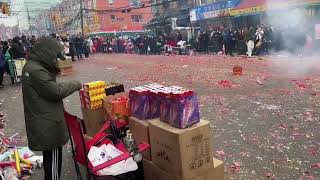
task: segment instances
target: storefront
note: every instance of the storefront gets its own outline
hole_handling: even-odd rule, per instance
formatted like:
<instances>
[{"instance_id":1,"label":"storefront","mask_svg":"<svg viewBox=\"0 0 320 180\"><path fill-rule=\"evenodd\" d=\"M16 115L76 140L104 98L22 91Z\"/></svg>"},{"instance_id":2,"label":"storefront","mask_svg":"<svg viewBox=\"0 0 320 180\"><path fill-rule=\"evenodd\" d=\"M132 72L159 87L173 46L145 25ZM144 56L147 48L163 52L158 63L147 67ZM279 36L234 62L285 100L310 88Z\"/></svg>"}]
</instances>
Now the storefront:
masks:
<instances>
[{"instance_id":1,"label":"storefront","mask_svg":"<svg viewBox=\"0 0 320 180\"><path fill-rule=\"evenodd\" d=\"M250 27L254 27L261 24L271 25L276 26L291 25L294 23L298 23L302 25L312 26L313 27L308 27L309 29L314 27L314 25L320 18L319 14L320 0L242 0L241 3L234 8L230 12L230 16L232 16L232 23L233 27L237 28Z\"/></svg>"},{"instance_id":2,"label":"storefront","mask_svg":"<svg viewBox=\"0 0 320 180\"><path fill-rule=\"evenodd\" d=\"M219 1L211 4L200 6L191 10L190 13L190 21L194 24L201 27L202 30L207 30L214 29L222 27L230 27L231 23L230 14L230 10L236 6L241 1L239 0L231 0L227 1Z\"/></svg>"},{"instance_id":3,"label":"storefront","mask_svg":"<svg viewBox=\"0 0 320 180\"><path fill-rule=\"evenodd\" d=\"M243 0L241 3L230 11L230 15L233 17L232 20L232 26L235 28L254 27L260 24L265 18L266 4L267 0Z\"/></svg>"}]
</instances>

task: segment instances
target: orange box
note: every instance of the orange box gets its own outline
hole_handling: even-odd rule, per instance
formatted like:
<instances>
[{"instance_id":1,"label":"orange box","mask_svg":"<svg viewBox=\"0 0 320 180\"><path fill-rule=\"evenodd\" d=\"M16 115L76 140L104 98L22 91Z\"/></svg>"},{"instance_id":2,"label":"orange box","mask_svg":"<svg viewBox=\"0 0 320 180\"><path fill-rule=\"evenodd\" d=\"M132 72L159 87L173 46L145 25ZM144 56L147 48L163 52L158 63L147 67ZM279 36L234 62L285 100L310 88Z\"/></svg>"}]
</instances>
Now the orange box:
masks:
<instances>
[{"instance_id":1,"label":"orange box","mask_svg":"<svg viewBox=\"0 0 320 180\"><path fill-rule=\"evenodd\" d=\"M107 96L104 100L104 107L109 118L113 120L125 118L126 118L127 120L130 115L128 101L128 97L126 93L119 93L119 94L111 96Z\"/></svg>"}]
</instances>

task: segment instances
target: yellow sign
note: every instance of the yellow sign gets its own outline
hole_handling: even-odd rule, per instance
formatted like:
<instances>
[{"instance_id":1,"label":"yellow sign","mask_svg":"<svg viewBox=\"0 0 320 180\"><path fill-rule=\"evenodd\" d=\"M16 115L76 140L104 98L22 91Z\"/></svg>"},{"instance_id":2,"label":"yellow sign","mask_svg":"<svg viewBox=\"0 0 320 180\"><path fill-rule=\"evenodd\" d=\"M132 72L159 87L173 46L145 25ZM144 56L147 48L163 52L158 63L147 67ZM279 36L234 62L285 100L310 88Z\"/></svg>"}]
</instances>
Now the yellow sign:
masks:
<instances>
[{"instance_id":1,"label":"yellow sign","mask_svg":"<svg viewBox=\"0 0 320 180\"><path fill-rule=\"evenodd\" d=\"M265 6L258 6L254 7L239 9L234 9L230 11L230 15L232 16L236 16L245 14L256 13L265 11L266 7L265 9Z\"/></svg>"},{"instance_id":2,"label":"yellow sign","mask_svg":"<svg viewBox=\"0 0 320 180\"><path fill-rule=\"evenodd\" d=\"M89 32L89 28L90 27L86 26L84 28L84 33L88 33Z\"/></svg>"},{"instance_id":3,"label":"yellow sign","mask_svg":"<svg viewBox=\"0 0 320 180\"><path fill-rule=\"evenodd\" d=\"M97 15L96 13L93 17L94 21L95 24L96 22L96 24L100 22L99 19L98 13Z\"/></svg>"}]
</instances>

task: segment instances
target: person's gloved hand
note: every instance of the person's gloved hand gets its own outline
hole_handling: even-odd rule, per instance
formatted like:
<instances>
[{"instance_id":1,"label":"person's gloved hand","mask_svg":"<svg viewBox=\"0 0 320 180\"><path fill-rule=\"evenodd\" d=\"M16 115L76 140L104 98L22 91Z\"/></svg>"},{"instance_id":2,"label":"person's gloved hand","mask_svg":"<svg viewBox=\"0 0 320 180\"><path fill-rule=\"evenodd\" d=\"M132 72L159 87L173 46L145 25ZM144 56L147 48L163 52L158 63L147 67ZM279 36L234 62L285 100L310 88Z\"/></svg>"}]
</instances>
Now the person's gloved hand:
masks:
<instances>
[{"instance_id":1,"label":"person's gloved hand","mask_svg":"<svg viewBox=\"0 0 320 180\"><path fill-rule=\"evenodd\" d=\"M82 83L81 83L78 81L73 81L74 84L77 90L83 89L82 88Z\"/></svg>"}]
</instances>

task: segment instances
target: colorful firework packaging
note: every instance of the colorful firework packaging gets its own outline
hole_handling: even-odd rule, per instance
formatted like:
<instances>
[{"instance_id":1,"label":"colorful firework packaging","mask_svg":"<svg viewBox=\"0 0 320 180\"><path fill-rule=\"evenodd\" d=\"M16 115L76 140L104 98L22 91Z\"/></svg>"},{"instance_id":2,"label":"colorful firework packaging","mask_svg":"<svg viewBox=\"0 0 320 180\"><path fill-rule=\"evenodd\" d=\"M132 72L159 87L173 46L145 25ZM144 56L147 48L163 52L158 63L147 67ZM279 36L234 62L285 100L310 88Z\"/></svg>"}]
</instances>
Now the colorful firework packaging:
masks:
<instances>
[{"instance_id":1,"label":"colorful firework packaging","mask_svg":"<svg viewBox=\"0 0 320 180\"><path fill-rule=\"evenodd\" d=\"M200 121L200 116L197 95L194 91L185 89L181 87L175 86L167 87L155 83L148 85L132 88L129 93L129 99L131 111L133 116L142 120L146 120L151 119L160 118L161 121L166 122L170 124L174 127L181 128L186 128L192 126Z\"/></svg>"},{"instance_id":2,"label":"colorful firework packaging","mask_svg":"<svg viewBox=\"0 0 320 180\"><path fill-rule=\"evenodd\" d=\"M83 89L81 89L79 93L81 104L82 107L85 108L93 110L93 109L97 109L103 107L103 101L106 96L105 92L106 84L104 81L95 81L89 83L83 84Z\"/></svg>"},{"instance_id":3,"label":"colorful firework packaging","mask_svg":"<svg viewBox=\"0 0 320 180\"><path fill-rule=\"evenodd\" d=\"M127 94L123 93L120 93L115 96L109 96L105 99L104 103L104 107L106 111L107 115L108 118L116 123L117 127L121 127L129 125L128 124L128 119L130 115L128 104L128 99Z\"/></svg>"}]
</instances>

